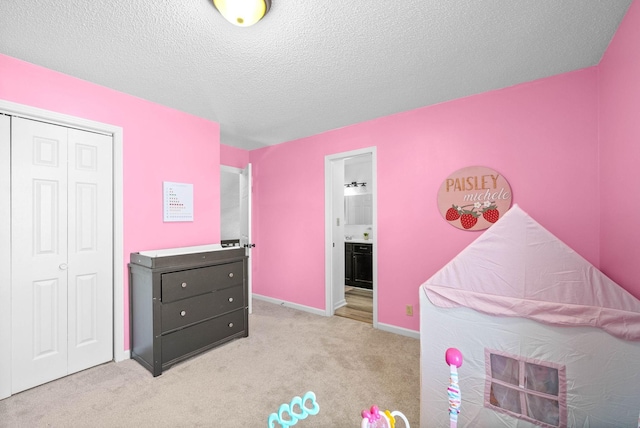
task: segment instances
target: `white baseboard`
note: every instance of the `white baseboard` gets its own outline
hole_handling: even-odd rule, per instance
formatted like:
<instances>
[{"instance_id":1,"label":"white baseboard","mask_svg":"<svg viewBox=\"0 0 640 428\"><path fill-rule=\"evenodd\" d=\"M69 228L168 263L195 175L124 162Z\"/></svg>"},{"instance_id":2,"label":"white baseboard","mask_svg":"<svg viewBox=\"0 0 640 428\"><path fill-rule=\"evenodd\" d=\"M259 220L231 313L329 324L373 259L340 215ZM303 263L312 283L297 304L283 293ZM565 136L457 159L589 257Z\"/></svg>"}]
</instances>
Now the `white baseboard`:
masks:
<instances>
[{"instance_id":1,"label":"white baseboard","mask_svg":"<svg viewBox=\"0 0 640 428\"><path fill-rule=\"evenodd\" d=\"M272 303L286 307L312 313L317 315L326 316L326 312L323 310L285 301L282 300L260 295L253 293L252 297L258 300L262 300L267 302ZM417 339L420 339L419 331L415 331L387 324L378 323L378 329L389 332Z\"/></svg>"},{"instance_id":2,"label":"white baseboard","mask_svg":"<svg viewBox=\"0 0 640 428\"><path fill-rule=\"evenodd\" d=\"M378 322L378 329L389 332L409 337L417 339L420 339L419 331L416 331L395 326L387 324L382 323Z\"/></svg>"},{"instance_id":3,"label":"white baseboard","mask_svg":"<svg viewBox=\"0 0 640 428\"><path fill-rule=\"evenodd\" d=\"M114 359L114 362L118 363L126 360L131 359L131 357L130 350L124 350L118 353L117 353Z\"/></svg>"},{"instance_id":4,"label":"white baseboard","mask_svg":"<svg viewBox=\"0 0 640 428\"><path fill-rule=\"evenodd\" d=\"M327 316L326 315L325 311L320 309L298 304L285 301L282 300L260 295L253 293L252 296L254 299L266 301L272 303L286 307L323 316Z\"/></svg>"}]
</instances>

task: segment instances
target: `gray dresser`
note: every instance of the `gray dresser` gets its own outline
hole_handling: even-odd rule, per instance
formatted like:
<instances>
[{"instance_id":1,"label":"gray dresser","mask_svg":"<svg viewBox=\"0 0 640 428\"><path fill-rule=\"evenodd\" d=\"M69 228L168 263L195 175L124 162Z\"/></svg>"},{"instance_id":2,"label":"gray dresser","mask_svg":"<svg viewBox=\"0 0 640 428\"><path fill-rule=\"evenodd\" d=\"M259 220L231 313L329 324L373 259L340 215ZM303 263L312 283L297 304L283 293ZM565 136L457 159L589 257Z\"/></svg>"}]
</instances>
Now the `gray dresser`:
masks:
<instances>
[{"instance_id":1,"label":"gray dresser","mask_svg":"<svg viewBox=\"0 0 640 428\"><path fill-rule=\"evenodd\" d=\"M218 246L203 246L134 253L130 254L129 273L130 299L130 343L131 357L149 370L155 376L176 363L236 338L248 337L247 259L243 248L222 248Z\"/></svg>"}]
</instances>

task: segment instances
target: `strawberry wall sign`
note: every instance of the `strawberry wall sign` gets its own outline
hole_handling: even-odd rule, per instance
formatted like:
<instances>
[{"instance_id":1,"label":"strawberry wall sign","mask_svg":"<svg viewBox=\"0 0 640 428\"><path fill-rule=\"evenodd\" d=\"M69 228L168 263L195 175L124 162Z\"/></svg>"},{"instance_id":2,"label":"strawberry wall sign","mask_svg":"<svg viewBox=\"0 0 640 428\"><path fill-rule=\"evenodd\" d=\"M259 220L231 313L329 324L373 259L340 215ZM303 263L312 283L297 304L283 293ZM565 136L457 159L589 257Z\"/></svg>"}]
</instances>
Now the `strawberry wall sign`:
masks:
<instances>
[{"instance_id":1,"label":"strawberry wall sign","mask_svg":"<svg viewBox=\"0 0 640 428\"><path fill-rule=\"evenodd\" d=\"M443 217L453 226L465 230L485 230L494 223L510 208L512 200L512 192L507 180L500 174L494 170L483 166L473 166L458 170L446 178L440 187L438 194L438 208Z\"/></svg>"}]
</instances>

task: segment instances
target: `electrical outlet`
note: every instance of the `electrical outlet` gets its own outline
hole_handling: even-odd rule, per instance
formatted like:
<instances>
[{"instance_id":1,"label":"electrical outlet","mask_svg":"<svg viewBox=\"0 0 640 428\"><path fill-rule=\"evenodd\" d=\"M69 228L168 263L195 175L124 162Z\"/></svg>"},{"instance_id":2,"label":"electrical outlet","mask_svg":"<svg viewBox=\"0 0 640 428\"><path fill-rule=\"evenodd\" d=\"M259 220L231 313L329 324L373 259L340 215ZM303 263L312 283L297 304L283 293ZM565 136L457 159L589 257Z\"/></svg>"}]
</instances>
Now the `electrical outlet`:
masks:
<instances>
[{"instance_id":1,"label":"electrical outlet","mask_svg":"<svg viewBox=\"0 0 640 428\"><path fill-rule=\"evenodd\" d=\"M413 306L411 305L407 305L406 308L406 315L409 316L413 316Z\"/></svg>"}]
</instances>

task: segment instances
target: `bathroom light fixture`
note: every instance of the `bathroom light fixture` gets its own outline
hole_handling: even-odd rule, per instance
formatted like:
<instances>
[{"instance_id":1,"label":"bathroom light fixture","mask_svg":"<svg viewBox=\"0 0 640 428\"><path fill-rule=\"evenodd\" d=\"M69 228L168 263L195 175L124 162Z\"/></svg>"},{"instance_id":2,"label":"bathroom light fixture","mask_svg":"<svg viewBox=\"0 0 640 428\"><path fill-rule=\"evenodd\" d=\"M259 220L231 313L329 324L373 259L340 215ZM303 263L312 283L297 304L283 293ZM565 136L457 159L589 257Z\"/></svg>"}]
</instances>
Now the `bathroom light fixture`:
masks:
<instances>
[{"instance_id":1,"label":"bathroom light fixture","mask_svg":"<svg viewBox=\"0 0 640 428\"><path fill-rule=\"evenodd\" d=\"M238 26L247 27L254 24L264 17L269 10L271 5L271 0L213 0L214 5L224 18L233 24Z\"/></svg>"},{"instance_id":2,"label":"bathroom light fixture","mask_svg":"<svg viewBox=\"0 0 640 428\"><path fill-rule=\"evenodd\" d=\"M348 183L344 185L344 186L348 188L353 187L366 187L366 182L357 182L353 181L355 182Z\"/></svg>"}]
</instances>

